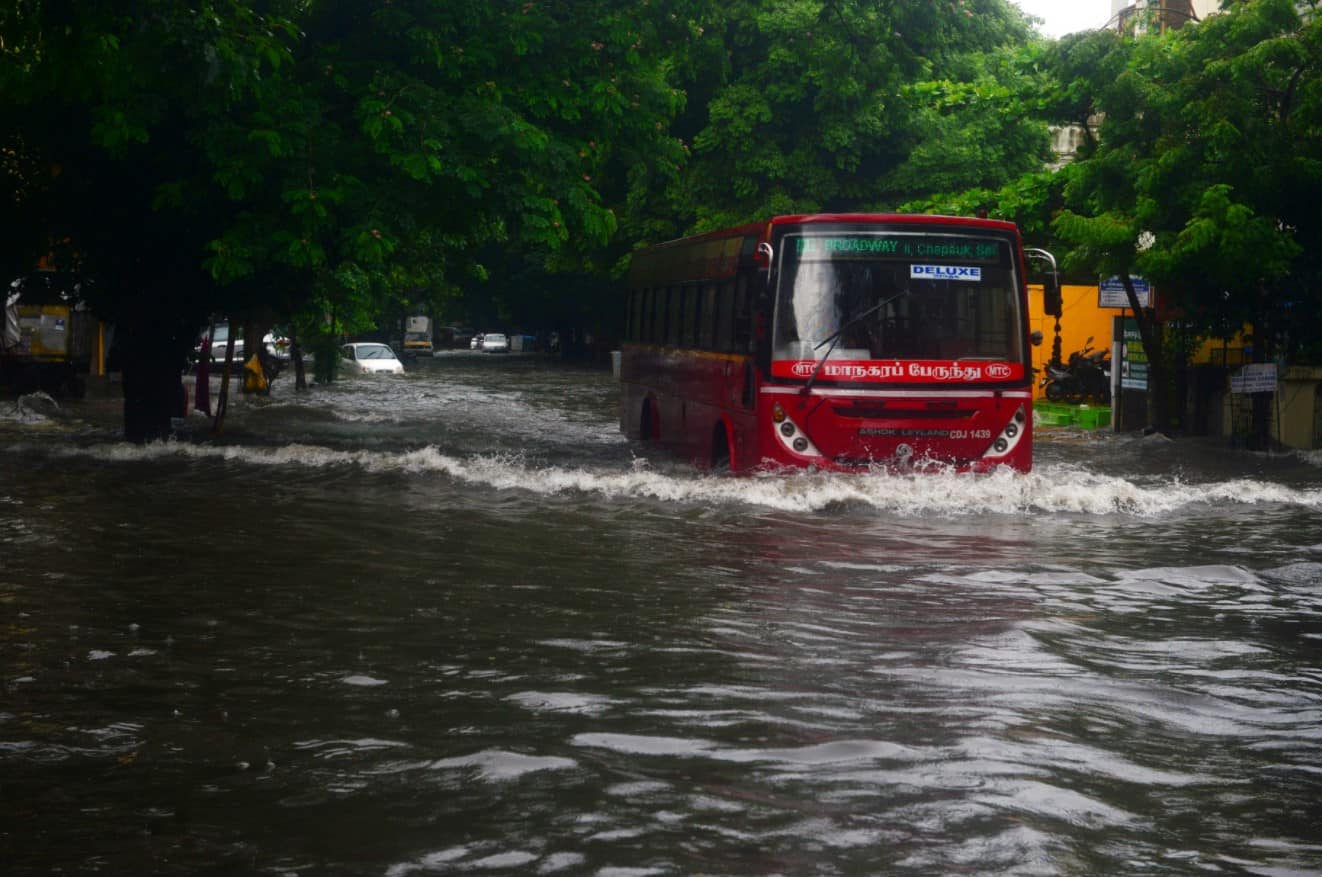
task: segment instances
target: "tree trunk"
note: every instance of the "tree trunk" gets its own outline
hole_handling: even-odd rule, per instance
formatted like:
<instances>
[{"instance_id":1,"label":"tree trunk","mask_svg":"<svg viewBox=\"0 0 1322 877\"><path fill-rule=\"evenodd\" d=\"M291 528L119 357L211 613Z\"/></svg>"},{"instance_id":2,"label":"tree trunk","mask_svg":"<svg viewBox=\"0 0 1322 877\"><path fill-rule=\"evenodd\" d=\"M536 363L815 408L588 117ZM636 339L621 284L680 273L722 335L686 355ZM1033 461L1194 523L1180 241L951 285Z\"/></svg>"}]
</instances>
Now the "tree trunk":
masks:
<instances>
[{"instance_id":1,"label":"tree trunk","mask_svg":"<svg viewBox=\"0 0 1322 877\"><path fill-rule=\"evenodd\" d=\"M290 348L290 357L295 369L296 380L295 385L296 391L303 391L307 389L305 369L301 345L295 330L291 325L289 332Z\"/></svg>"},{"instance_id":2,"label":"tree trunk","mask_svg":"<svg viewBox=\"0 0 1322 877\"><path fill-rule=\"evenodd\" d=\"M168 439L172 433L171 418L185 416L186 397L182 379L182 365L167 339L155 338L140 332L127 332L123 337L122 379L124 396L124 435L126 440L139 443Z\"/></svg>"},{"instance_id":3,"label":"tree trunk","mask_svg":"<svg viewBox=\"0 0 1322 877\"><path fill-rule=\"evenodd\" d=\"M1169 429L1169 409L1167 401L1166 370L1162 355L1161 326L1155 315L1154 308L1141 308L1130 276L1127 272L1121 275L1129 305L1134 315L1148 363L1147 396L1147 425L1162 431Z\"/></svg>"},{"instance_id":4,"label":"tree trunk","mask_svg":"<svg viewBox=\"0 0 1322 877\"><path fill-rule=\"evenodd\" d=\"M210 416L212 412L211 408L210 387L211 355L211 347L215 331L215 324L214 320L210 323L206 336L200 345L195 374L195 391L194 406L196 410Z\"/></svg>"},{"instance_id":5,"label":"tree trunk","mask_svg":"<svg viewBox=\"0 0 1322 877\"><path fill-rule=\"evenodd\" d=\"M1271 420L1274 398L1274 393L1254 393L1250 395L1251 404L1251 421L1250 430L1246 443L1247 449L1257 451L1266 451L1272 449L1271 432Z\"/></svg>"},{"instance_id":6,"label":"tree trunk","mask_svg":"<svg viewBox=\"0 0 1322 877\"><path fill-rule=\"evenodd\" d=\"M230 381L233 368L236 337L236 330L234 325L231 321L226 345L226 349L220 388L212 430L215 435L223 431L228 402Z\"/></svg>"},{"instance_id":7,"label":"tree trunk","mask_svg":"<svg viewBox=\"0 0 1322 877\"><path fill-rule=\"evenodd\" d=\"M1272 309L1267 292L1259 287L1257 294L1257 306L1253 321L1252 344L1253 352L1252 363L1273 363L1276 353L1276 331L1270 316ZM1271 422L1276 393L1255 393L1250 395L1251 413L1251 424L1247 444L1251 450L1262 451L1270 450L1272 446L1271 433Z\"/></svg>"}]
</instances>

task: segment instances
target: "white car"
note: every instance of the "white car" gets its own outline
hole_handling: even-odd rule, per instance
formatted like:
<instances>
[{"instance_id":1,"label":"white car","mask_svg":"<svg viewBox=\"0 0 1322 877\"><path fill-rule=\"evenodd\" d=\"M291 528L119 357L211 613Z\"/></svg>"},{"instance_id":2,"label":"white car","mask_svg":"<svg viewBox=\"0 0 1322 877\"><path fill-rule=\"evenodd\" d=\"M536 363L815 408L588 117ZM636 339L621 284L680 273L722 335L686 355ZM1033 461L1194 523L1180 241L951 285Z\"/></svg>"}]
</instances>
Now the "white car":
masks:
<instances>
[{"instance_id":1,"label":"white car","mask_svg":"<svg viewBox=\"0 0 1322 877\"><path fill-rule=\"evenodd\" d=\"M392 349L386 344L371 342L357 342L343 345L341 349L343 363L349 371L359 374L404 374L404 368Z\"/></svg>"},{"instance_id":2,"label":"white car","mask_svg":"<svg viewBox=\"0 0 1322 877\"><path fill-rule=\"evenodd\" d=\"M215 323L210 346L210 357L213 363L224 363L230 325L227 320ZM243 337L236 337L236 341L234 353L234 362L241 364L245 361L245 347ZM199 336L199 353L206 340L209 329L203 328Z\"/></svg>"},{"instance_id":3,"label":"white car","mask_svg":"<svg viewBox=\"0 0 1322 877\"><path fill-rule=\"evenodd\" d=\"M483 336L481 349L485 352L509 352L510 348L509 341L506 335L498 333L488 333Z\"/></svg>"}]
</instances>

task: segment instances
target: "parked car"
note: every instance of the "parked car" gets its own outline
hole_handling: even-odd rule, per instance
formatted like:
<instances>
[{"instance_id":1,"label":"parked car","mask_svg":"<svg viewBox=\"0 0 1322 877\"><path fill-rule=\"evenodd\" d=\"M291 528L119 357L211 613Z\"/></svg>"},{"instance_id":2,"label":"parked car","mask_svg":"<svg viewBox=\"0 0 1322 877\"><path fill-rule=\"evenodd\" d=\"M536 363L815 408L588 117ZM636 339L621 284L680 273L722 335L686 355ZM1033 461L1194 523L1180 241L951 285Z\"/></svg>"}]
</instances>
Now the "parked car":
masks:
<instances>
[{"instance_id":1,"label":"parked car","mask_svg":"<svg viewBox=\"0 0 1322 877\"><path fill-rule=\"evenodd\" d=\"M210 346L210 358L213 363L224 363L230 328L229 322L222 321L215 324ZM242 364L245 359L245 345L240 330L235 339L234 362ZM208 328L203 328L199 336L199 347L206 343Z\"/></svg>"},{"instance_id":2,"label":"parked car","mask_svg":"<svg viewBox=\"0 0 1322 877\"><path fill-rule=\"evenodd\" d=\"M477 350L481 350L484 336L480 333L473 335L470 341L470 349Z\"/></svg>"},{"instance_id":3,"label":"parked car","mask_svg":"<svg viewBox=\"0 0 1322 877\"><path fill-rule=\"evenodd\" d=\"M405 328L401 352L405 357L432 356L434 352L433 327L431 318L423 315L415 315L405 318Z\"/></svg>"},{"instance_id":4,"label":"parked car","mask_svg":"<svg viewBox=\"0 0 1322 877\"><path fill-rule=\"evenodd\" d=\"M404 374L404 367L389 345L373 342L356 342L343 345L341 349L343 362L348 371L358 374Z\"/></svg>"},{"instance_id":5,"label":"parked car","mask_svg":"<svg viewBox=\"0 0 1322 877\"><path fill-rule=\"evenodd\" d=\"M498 333L488 333L483 336L482 345L482 350L489 353L496 352L509 352L510 348L509 340L506 335Z\"/></svg>"}]
</instances>

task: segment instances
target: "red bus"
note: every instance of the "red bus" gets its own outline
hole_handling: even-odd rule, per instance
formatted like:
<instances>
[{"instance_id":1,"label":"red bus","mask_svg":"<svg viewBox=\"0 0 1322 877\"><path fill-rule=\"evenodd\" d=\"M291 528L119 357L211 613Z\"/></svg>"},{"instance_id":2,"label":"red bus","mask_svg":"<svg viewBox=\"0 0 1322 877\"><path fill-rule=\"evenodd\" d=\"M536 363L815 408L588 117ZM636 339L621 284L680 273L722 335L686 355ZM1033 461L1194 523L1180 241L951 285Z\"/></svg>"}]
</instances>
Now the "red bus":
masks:
<instances>
[{"instance_id":1,"label":"red bus","mask_svg":"<svg viewBox=\"0 0 1322 877\"><path fill-rule=\"evenodd\" d=\"M1032 466L1032 376L1029 327L1023 245L1015 224L995 220L919 215L825 214L788 216L661 244L635 253L629 274L626 328L620 363L622 432L630 438L657 442L705 467L738 471L777 465L845 469L879 466L908 469L939 464L970 472L1006 466L1027 472ZM1050 254L1029 252L1052 262L1048 290L1059 289Z\"/></svg>"}]
</instances>

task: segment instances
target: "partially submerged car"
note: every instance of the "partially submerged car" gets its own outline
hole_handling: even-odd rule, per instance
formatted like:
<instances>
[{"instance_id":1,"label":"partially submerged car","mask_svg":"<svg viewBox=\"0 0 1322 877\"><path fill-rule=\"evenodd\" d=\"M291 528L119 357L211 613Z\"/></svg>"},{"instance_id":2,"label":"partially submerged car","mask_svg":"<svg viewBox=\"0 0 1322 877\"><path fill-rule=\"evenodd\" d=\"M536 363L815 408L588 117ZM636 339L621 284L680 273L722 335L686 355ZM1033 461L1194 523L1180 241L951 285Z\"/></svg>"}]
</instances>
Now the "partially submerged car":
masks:
<instances>
[{"instance_id":1,"label":"partially submerged car","mask_svg":"<svg viewBox=\"0 0 1322 877\"><path fill-rule=\"evenodd\" d=\"M341 349L343 364L348 371L358 374L404 374L404 367L392 349L386 344L375 342L356 342L343 345Z\"/></svg>"},{"instance_id":2,"label":"partially submerged car","mask_svg":"<svg viewBox=\"0 0 1322 877\"><path fill-rule=\"evenodd\" d=\"M509 352L510 348L509 340L506 335L499 333L488 333L483 336L481 348L484 352Z\"/></svg>"}]
</instances>

